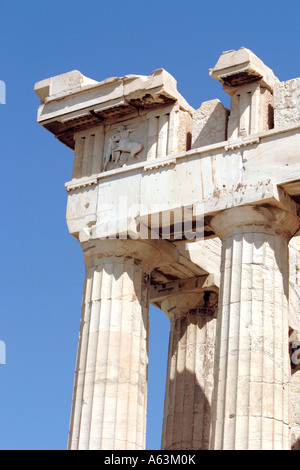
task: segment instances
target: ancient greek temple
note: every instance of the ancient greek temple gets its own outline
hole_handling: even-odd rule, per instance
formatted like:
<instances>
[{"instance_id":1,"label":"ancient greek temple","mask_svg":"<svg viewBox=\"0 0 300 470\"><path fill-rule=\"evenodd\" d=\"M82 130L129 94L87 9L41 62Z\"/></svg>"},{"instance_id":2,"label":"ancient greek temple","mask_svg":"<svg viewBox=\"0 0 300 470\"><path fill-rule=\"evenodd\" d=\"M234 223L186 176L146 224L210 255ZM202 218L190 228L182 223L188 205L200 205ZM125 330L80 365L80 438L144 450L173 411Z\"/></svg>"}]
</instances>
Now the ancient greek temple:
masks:
<instances>
[{"instance_id":1,"label":"ancient greek temple","mask_svg":"<svg viewBox=\"0 0 300 470\"><path fill-rule=\"evenodd\" d=\"M178 92L176 80L164 69L155 70L150 76L132 75L97 82L74 71L37 82L34 89L41 101L37 122L75 152L72 179L66 183L68 229L81 245L85 263L85 280L68 444L68 449L145 450L149 329L149 304L161 309L171 321L162 438L162 450L286 450L300 448L300 313L299 309L300 229L300 77L282 82L250 49L224 51L209 73L230 97L230 110L217 99L204 102L194 110Z\"/></svg>"}]
</instances>

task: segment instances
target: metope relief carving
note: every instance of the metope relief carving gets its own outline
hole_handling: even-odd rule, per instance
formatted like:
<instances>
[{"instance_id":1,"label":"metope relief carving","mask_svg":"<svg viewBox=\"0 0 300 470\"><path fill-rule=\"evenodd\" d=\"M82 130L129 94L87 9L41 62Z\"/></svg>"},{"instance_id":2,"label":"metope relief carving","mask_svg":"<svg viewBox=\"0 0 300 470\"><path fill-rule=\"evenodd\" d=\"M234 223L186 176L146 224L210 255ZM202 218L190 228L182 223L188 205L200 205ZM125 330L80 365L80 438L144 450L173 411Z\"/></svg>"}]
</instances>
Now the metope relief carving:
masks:
<instances>
[{"instance_id":1,"label":"metope relief carving","mask_svg":"<svg viewBox=\"0 0 300 470\"><path fill-rule=\"evenodd\" d=\"M122 125L117 128L117 132L112 135L108 140L104 156L104 163L103 170L108 169L108 165L112 168L121 167L125 165L129 160L135 158L138 162L141 158L141 153L145 147L141 143L131 138L131 134L135 133L137 128L128 128Z\"/></svg>"}]
</instances>

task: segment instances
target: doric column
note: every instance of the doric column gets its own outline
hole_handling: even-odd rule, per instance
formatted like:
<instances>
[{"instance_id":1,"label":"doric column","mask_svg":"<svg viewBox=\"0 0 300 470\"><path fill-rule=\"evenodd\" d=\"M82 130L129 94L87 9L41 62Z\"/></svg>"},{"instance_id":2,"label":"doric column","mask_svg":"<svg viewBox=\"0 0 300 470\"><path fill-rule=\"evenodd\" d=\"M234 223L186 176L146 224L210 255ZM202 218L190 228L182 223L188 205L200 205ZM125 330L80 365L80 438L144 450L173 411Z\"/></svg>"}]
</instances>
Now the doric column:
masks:
<instances>
[{"instance_id":1,"label":"doric column","mask_svg":"<svg viewBox=\"0 0 300 470\"><path fill-rule=\"evenodd\" d=\"M288 262L288 242L300 225L297 217L278 208L272 207L245 206L238 208L231 208L214 217L211 224L215 232L222 240L221 280L217 329L215 375L215 388L213 404L213 426L212 449L219 450L249 450L290 449L290 434L289 430L290 374L288 314L289 269Z\"/></svg>"},{"instance_id":2,"label":"doric column","mask_svg":"<svg viewBox=\"0 0 300 470\"><path fill-rule=\"evenodd\" d=\"M215 292L188 292L170 297L162 302L161 307L170 319L171 324L164 415L162 446L162 450L181 450L194 449L203 450L209 448L209 444L211 424L211 397L213 386L213 364L215 341L216 314L218 298Z\"/></svg>"},{"instance_id":3,"label":"doric column","mask_svg":"<svg viewBox=\"0 0 300 470\"><path fill-rule=\"evenodd\" d=\"M145 446L148 352L148 305L149 275L160 255L157 250L145 242L130 240L94 240L83 245L86 268L85 283L72 407L68 448L74 450L109 450L118 449L143 450Z\"/></svg>"}]
</instances>

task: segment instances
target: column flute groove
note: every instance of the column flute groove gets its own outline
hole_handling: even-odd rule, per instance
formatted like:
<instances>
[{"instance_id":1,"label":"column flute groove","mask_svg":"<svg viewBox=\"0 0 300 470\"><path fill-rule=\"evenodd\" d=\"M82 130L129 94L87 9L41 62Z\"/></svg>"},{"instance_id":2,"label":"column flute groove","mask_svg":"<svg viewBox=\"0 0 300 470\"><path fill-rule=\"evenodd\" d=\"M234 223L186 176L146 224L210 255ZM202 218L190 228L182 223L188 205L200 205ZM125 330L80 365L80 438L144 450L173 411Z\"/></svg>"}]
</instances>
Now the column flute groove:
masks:
<instances>
[{"instance_id":1,"label":"column flute groove","mask_svg":"<svg viewBox=\"0 0 300 470\"><path fill-rule=\"evenodd\" d=\"M103 273L96 270L93 282L92 297L91 320L89 326L89 336L87 357L83 395L83 407L81 413L81 418L78 450L89 448L90 435L93 416L92 409L93 411L94 389L93 384L95 380L96 370L96 361L98 345L98 340L97 331L99 330L100 318L100 306L97 302L93 302L96 295L97 290L102 288L103 277Z\"/></svg>"},{"instance_id":2,"label":"column flute groove","mask_svg":"<svg viewBox=\"0 0 300 470\"><path fill-rule=\"evenodd\" d=\"M198 422L195 419L191 428L191 435L190 439L192 443L192 447L194 447L197 433ZM192 357L192 370L198 370L198 366L201 367L201 364L198 364L197 359L197 351ZM197 347L198 342L197 339L197 329L194 324L192 330L193 335L192 344L193 344L196 349ZM191 409L194 410L195 408L195 398L196 400L195 391L195 377L193 377L193 391L191 405ZM206 339L205 337L205 341L206 343ZM205 394L205 389L204 392Z\"/></svg>"},{"instance_id":3,"label":"column flute groove","mask_svg":"<svg viewBox=\"0 0 300 470\"><path fill-rule=\"evenodd\" d=\"M89 418L89 424L90 422L89 430L88 449L90 445L93 438L92 434L94 426L95 426L93 409L95 408L95 402L97 402L97 397L95 397L95 390L92 384L95 382L97 371L97 362L99 346L99 337L95 339L96 348L95 349L95 356L93 357L94 369L93 380L91 385L92 389L91 404L91 412ZM100 314L101 306L99 299L98 301L97 299L94 307L96 311L95 314L98 318L97 325L97 331L99 331L100 327L101 318ZM103 272L101 272L101 276L99 280L99 297L101 296L101 292L103 287Z\"/></svg>"},{"instance_id":4,"label":"column flute groove","mask_svg":"<svg viewBox=\"0 0 300 470\"><path fill-rule=\"evenodd\" d=\"M85 331L89 326L91 310L90 301L87 306L87 300L91 296L90 292L92 288L92 279L91 270L87 270L85 281L83 298L82 301L82 317L80 326L79 341L79 345L76 362L76 369L74 383L74 391L70 424L69 440L68 447L72 446L75 449L77 449L78 443L78 434L80 429L82 401L84 382L84 373L86 369L86 360L88 344L88 335ZM73 433L73 429L77 429L77 433ZM72 442L70 442L71 435L72 437ZM83 374L79 372L83 370Z\"/></svg>"}]
</instances>

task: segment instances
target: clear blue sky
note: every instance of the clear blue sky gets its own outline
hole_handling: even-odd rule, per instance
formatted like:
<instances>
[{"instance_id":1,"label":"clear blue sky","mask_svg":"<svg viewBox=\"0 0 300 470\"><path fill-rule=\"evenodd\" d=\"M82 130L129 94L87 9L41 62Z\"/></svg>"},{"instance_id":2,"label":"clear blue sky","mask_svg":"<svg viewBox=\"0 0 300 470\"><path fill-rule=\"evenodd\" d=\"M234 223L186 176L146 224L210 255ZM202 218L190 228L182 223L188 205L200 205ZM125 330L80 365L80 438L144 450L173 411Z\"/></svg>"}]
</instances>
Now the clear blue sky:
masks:
<instances>
[{"instance_id":1,"label":"clear blue sky","mask_svg":"<svg viewBox=\"0 0 300 470\"><path fill-rule=\"evenodd\" d=\"M63 184L71 179L73 153L35 122L39 101L33 91L34 83L42 79L75 69L87 76L99 81L112 76L123 76L131 73L149 75L153 70L163 67L177 79L179 91L195 109L203 102L217 97L228 107L228 98L217 81L209 77L208 70L214 66L222 51L246 46L256 53L282 81L300 76L299 44L300 0L118 0L0 0L0 79L5 81L7 89L7 105L0 105L0 125L1 259L0 281L1 291L0 340L6 343L7 363L0 366L0 449L66 449L79 325L84 272L80 245L68 233L65 218L67 195ZM160 449L169 324L163 313L150 308L150 351L147 449Z\"/></svg>"}]
</instances>

